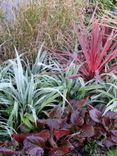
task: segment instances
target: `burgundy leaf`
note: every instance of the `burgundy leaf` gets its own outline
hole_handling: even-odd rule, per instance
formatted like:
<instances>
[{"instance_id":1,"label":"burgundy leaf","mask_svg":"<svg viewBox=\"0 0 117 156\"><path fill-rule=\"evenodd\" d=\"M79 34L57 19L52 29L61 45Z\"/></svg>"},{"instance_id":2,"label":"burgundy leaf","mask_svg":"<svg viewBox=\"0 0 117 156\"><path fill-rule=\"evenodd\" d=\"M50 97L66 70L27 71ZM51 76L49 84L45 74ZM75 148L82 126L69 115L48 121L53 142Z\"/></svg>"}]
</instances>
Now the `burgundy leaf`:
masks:
<instances>
[{"instance_id":1,"label":"burgundy leaf","mask_svg":"<svg viewBox=\"0 0 117 156\"><path fill-rule=\"evenodd\" d=\"M33 148L38 147L40 147L41 148L45 146L45 140L42 138L38 136L28 136L24 141L24 147L27 152L30 152Z\"/></svg>"},{"instance_id":2,"label":"burgundy leaf","mask_svg":"<svg viewBox=\"0 0 117 156\"><path fill-rule=\"evenodd\" d=\"M89 114L92 120L98 123L102 122L101 121L102 113L96 109L94 108L90 110L89 109Z\"/></svg>"},{"instance_id":3,"label":"burgundy leaf","mask_svg":"<svg viewBox=\"0 0 117 156\"><path fill-rule=\"evenodd\" d=\"M2 147L1 149L0 147L0 155L7 156L13 156L17 153L16 152L6 148Z\"/></svg>"},{"instance_id":4,"label":"burgundy leaf","mask_svg":"<svg viewBox=\"0 0 117 156\"><path fill-rule=\"evenodd\" d=\"M74 149L75 148L71 145L72 144L67 141L65 142L66 141L62 141L61 147L55 148L54 148L50 151L49 156L64 156L70 152L70 151Z\"/></svg>"},{"instance_id":5,"label":"burgundy leaf","mask_svg":"<svg viewBox=\"0 0 117 156\"><path fill-rule=\"evenodd\" d=\"M28 136L24 141L24 148L27 154L33 156L39 156L37 155L42 156L44 153L44 149L42 148L45 148L45 140L42 138L38 136L35 136L31 135L33 136Z\"/></svg>"},{"instance_id":6,"label":"burgundy leaf","mask_svg":"<svg viewBox=\"0 0 117 156\"><path fill-rule=\"evenodd\" d=\"M50 134L49 130L42 130L42 131L37 133L33 133L34 136L38 136L43 138L45 140L50 139Z\"/></svg>"},{"instance_id":7,"label":"burgundy leaf","mask_svg":"<svg viewBox=\"0 0 117 156\"><path fill-rule=\"evenodd\" d=\"M62 129L58 130L60 129L55 129L54 132L54 137L55 135L57 142L61 137L66 136L70 134L70 131L66 129Z\"/></svg>"},{"instance_id":8,"label":"burgundy leaf","mask_svg":"<svg viewBox=\"0 0 117 156\"><path fill-rule=\"evenodd\" d=\"M117 129L117 118L114 122L114 128Z\"/></svg>"},{"instance_id":9,"label":"burgundy leaf","mask_svg":"<svg viewBox=\"0 0 117 156\"><path fill-rule=\"evenodd\" d=\"M24 133L18 134L14 133L12 136L13 139L20 143L24 141L29 134L28 133Z\"/></svg>"},{"instance_id":10,"label":"burgundy leaf","mask_svg":"<svg viewBox=\"0 0 117 156\"><path fill-rule=\"evenodd\" d=\"M117 136L113 135L111 135L111 138L113 142L117 144Z\"/></svg>"},{"instance_id":11,"label":"burgundy leaf","mask_svg":"<svg viewBox=\"0 0 117 156\"><path fill-rule=\"evenodd\" d=\"M80 108L81 108L87 105L89 100L89 97L85 97L87 98L81 100L77 102L77 107Z\"/></svg>"},{"instance_id":12,"label":"burgundy leaf","mask_svg":"<svg viewBox=\"0 0 117 156\"><path fill-rule=\"evenodd\" d=\"M79 118L77 120L77 126L82 126L84 123L84 119L83 118L79 116Z\"/></svg>"},{"instance_id":13,"label":"burgundy leaf","mask_svg":"<svg viewBox=\"0 0 117 156\"><path fill-rule=\"evenodd\" d=\"M43 156L44 152L44 150L40 147L35 147L29 151L28 154L31 156Z\"/></svg>"},{"instance_id":14,"label":"burgundy leaf","mask_svg":"<svg viewBox=\"0 0 117 156\"><path fill-rule=\"evenodd\" d=\"M49 117L52 118L61 118L62 114L62 108L59 106L54 107L51 111L50 113L49 111Z\"/></svg>"},{"instance_id":15,"label":"burgundy leaf","mask_svg":"<svg viewBox=\"0 0 117 156\"><path fill-rule=\"evenodd\" d=\"M111 130L111 132L117 139L117 130Z\"/></svg>"},{"instance_id":16,"label":"burgundy leaf","mask_svg":"<svg viewBox=\"0 0 117 156\"><path fill-rule=\"evenodd\" d=\"M71 105L73 106L74 110L81 108L82 108L88 104L89 98L89 97L86 98L79 101L77 100L72 99L74 100L70 100Z\"/></svg>"},{"instance_id":17,"label":"burgundy leaf","mask_svg":"<svg viewBox=\"0 0 117 156\"><path fill-rule=\"evenodd\" d=\"M106 104L101 104L100 102L100 104L95 106L96 109L102 113L104 112L106 108L105 105Z\"/></svg>"},{"instance_id":18,"label":"burgundy leaf","mask_svg":"<svg viewBox=\"0 0 117 156\"><path fill-rule=\"evenodd\" d=\"M70 124L69 124L65 121L64 120L61 124L61 128L65 129L69 129L73 126Z\"/></svg>"},{"instance_id":19,"label":"burgundy leaf","mask_svg":"<svg viewBox=\"0 0 117 156\"><path fill-rule=\"evenodd\" d=\"M64 115L64 121L66 119L70 119L70 114L71 116L72 111L70 106L67 106L64 110L63 117Z\"/></svg>"},{"instance_id":20,"label":"burgundy leaf","mask_svg":"<svg viewBox=\"0 0 117 156\"><path fill-rule=\"evenodd\" d=\"M78 111L73 111L73 113L71 115L71 120L72 124L79 126L82 126L84 123L84 119L83 118Z\"/></svg>"},{"instance_id":21,"label":"burgundy leaf","mask_svg":"<svg viewBox=\"0 0 117 156\"><path fill-rule=\"evenodd\" d=\"M46 120L44 119L38 119L36 124L38 128L42 129L42 127L43 129L46 123Z\"/></svg>"},{"instance_id":22,"label":"burgundy leaf","mask_svg":"<svg viewBox=\"0 0 117 156\"><path fill-rule=\"evenodd\" d=\"M13 139L20 143L22 143L27 137L32 135L35 136L39 136L43 138L47 138L46 139L50 138L50 134L48 130L42 130L41 132L31 133L27 133L15 134L15 132L12 136Z\"/></svg>"},{"instance_id":23,"label":"burgundy leaf","mask_svg":"<svg viewBox=\"0 0 117 156\"><path fill-rule=\"evenodd\" d=\"M70 119L73 124L77 124L77 120L79 116L79 112L77 111L73 111L71 115L71 119Z\"/></svg>"},{"instance_id":24,"label":"burgundy leaf","mask_svg":"<svg viewBox=\"0 0 117 156\"><path fill-rule=\"evenodd\" d=\"M109 148L115 145L116 145L112 140L108 138L109 139L104 140L103 143L107 148Z\"/></svg>"},{"instance_id":25,"label":"burgundy leaf","mask_svg":"<svg viewBox=\"0 0 117 156\"><path fill-rule=\"evenodd\" d=\"M105 118L102 118L102 124L107 131L108 131L113 127L113 123L111 119L107 117L103 117Z\"/></svg>"},{"instance_id":26,"label":"burgundy leaf","mask_svg":"<svg viewBox=\"0 0 117 156\"><path fill-rule=\"evenodd\" d=\"M89 137L87 138L94 136L95 133L94 128L93 126L89 125L88 126L87 124L83 126L80 132L81 132L80 135L80 136L86 138L84 137Z\"/></svg>"},{"instance_id":27,"label":"burgundy leaf","mask_svg":"<svg viewBox=\"0 0 117 156\"><path fill-rule=\"evenodd\" d=\"M58 119L48 119L47 118L46 123L50 129L51 130L56 129L54 128L59 128L62 122L62 120Z\"/></svg>"},{"instance_id":28,"label":"burgundy leaf","mask_svg":"<svg viewBox=\"0 0 117 156\"><path fill-rule=\"evenodd\" d=\"M107 132L106 131L102 125L96 125L95 132L95 136L96 140L97 140L103 136L105 136Z\"/></svg>"},{"instance_id":29,"label":"burgundy leaf","mask_svg":"<svg viewBox=\"0 0 117 156\"><path fill-rule=\"evenodd\" d=\"M113 111L108 111L105 115L105 117L107 117L111 119L117 119L117 113Z\"/></svg>"}]
</instances>

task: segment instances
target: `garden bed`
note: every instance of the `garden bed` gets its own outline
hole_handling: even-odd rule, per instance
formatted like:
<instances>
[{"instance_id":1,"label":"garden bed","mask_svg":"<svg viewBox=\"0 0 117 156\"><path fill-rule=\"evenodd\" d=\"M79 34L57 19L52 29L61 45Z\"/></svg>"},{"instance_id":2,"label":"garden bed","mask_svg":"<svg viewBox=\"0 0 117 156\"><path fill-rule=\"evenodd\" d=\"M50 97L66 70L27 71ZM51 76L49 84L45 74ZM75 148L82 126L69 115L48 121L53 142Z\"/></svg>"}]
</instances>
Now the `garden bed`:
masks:
<instances>
[{"instance_id":1,"label":"garden bed","mask_svg":"<svg viewBox=\"0 0 117 156\"><path fill-rule=\"evenodd\" d=\"M116 14L108 11L113 8L116 3L107 3L103 1L96 2L92 1L85 3L87 1L67 1L63 0L59 2L56 0L51 4L46 0L40 1L37 6L32 0L29 5L24 7L21 4L21 11L16 12L16 20L11 25L2 15L0 26L0 54L1 58L0 71L0 155L7 156L21 156L25 155L36 156L117 156L117 27ZM107 9L106 14L104 9Z\"/></svg>"}]
</instances>

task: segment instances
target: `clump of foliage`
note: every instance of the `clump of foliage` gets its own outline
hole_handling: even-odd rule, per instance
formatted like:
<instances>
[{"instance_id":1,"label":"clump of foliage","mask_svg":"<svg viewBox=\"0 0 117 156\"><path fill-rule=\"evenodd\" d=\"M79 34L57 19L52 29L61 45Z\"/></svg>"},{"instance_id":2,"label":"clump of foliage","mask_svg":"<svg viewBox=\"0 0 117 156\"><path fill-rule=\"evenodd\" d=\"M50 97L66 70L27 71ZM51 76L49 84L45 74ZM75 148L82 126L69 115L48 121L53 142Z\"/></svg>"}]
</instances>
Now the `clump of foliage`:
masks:
<instances>
[{"instance_id":1,"label":"clump of foliage","mask_svg":"<svg viewBox=\"0 0 117 156\"><path fill-rule=\"evenodd\" d=\"M29 5L24 5L24 1L19 5L20 9L15 11L16 20L12 24L5 20L4 15L0 13L1 18L0 19L0 62L4 58L12 57L12 50L15 46L23 52L27 50L27 52L32 51L31 58L35 57L36 49L41 42L44 42L39 50L35 63L31 59L27 59L28 55L24 58L22 54L19 56L15 47L16 58L7 61L0 65L0 155L12 156L16 155L47 156L90 156L95 153L96 156L103 155L116 155L116 151L110 151L117 147L117 41L116 16L107 11L100 23L93 15L88 25L88 17L84 23L84 19L78 21L80 13L86 1L78 0L73 1L69 0L50 0L38 0L35 6L35 1L30 0ZM112 7L111 1L100 0L100 1L97 7L104 8ZM79 28L74 25L77 21L80 23ZM47 51L43 51L44 44L46 49L50 49ZM87 15L87 9L85 10ZM107 16L109 20L107 21ZM74 43L76 44L74 48ZM90 28L91 21L92 23Z\"/></svg>"},{"instance_id":2,"label":"clump of foliage","mask_svg":"<svg viewBox=\"0 0 117 156\"><path fill-rule=\"evenodd\" d=\"M109 28L109 26L105 24L106 23L102 20L99 24L99 21L95 18L93 18L92 23L92 27L91 31L87 30L87 29L83 23L83 20L81 26L80 31L77 31L78 41L79 41L80 51L77 52L79 53L72 54L68 53L68 55L66 52L66 55L62 53L63 57L68 57L68 59L72 57L72 58L77 65L78 63L80 67L79 68L78 74L74 75L71 75L71 78L75 78L80 77L84 78L86 80L90 80L96 77L97 78L103 73L117 70L117 66L116 62L112 61L115 63L109 63L113 60L117 58L117 45L116 38L117 30L115 29ZM59 56L56 54L55 54L55 55Z\"/></svg>"},{"instance_id":3,"label":"clump of foliage","mask_svg":"<svg viewBox=\"0 0 117 156\"><path fill-rule=\"evenodd\" d=\"M99 87L103 87L102 88L98 88L96 93L94 92L96 91L92 91L94 95L90 98L93 99L90 101L94 102L94 101L96 102L97 100L97 104L99 101L99 103L103 102L106 106L107 107L104 113L109 112L107 111L112 110L116 112L117 112L117 75L111 72L112 73L108 73L104 74L105 78L102 82L102 80L100 81L99 82L98 87L101 86Z\"/></svg>"},{"instance_id":4,"label":"clump of foliage","mask_svg":"<svg viewBox=\"0 0 117 156\"><path fill-rule=\"evenodd\" d=\"M35 125L34 123L35 128L36 126L36 131L31 133L23 133L15 134L17 133L12 134L11 139L11 141L1 142L1 146L0 151L1 154L7 154L11 155L20 153L26 155L24 154L32 155L32 154L36 156L37 155L43 156L47 154L51 156L62 155L60 156L66 155L70 155L71 151L74 155L78 154L81 155L85 153L85 155L91 154L96 151L96 147L101 147L102 151L101 149L102 154L104 149L116 146L117 142L117 124L116 126L117 114L115 113L110 111L105 115L103 117L103 109L95 108L88 104L88 98L87 98L80 101L74 100L70 101L72 102L72 107L68 106L66 107L64 113L62 110L59 106L57 106L50 111L49 111L47 115L48 115L47 119L38 119Z\"/></svg>"},{"instance_id":5,"label":"clump of foliage","mask_svg":"<svg viewBox=\"0 0 117 156\"><path fill-rule=\"evenodd\" d=\"M89 86L90 82L86 84L85 83L82 78L77 78L79 79L73 80L66 77L70 75L77 73L76 67L72 61L65 72L63 72L61 67L60 67L58 62L49 58L46 51L43 51L43 44L38 52L38 54L34 64L29 64L29 62L21 58L23 57L18 54L16 49L16 59L11 59L3 63L0 67L0 123L1 121L0 130L0 139L2 139L2 136L6 137L14 131L19 131L21 124L25 123L27 126L26 132L30 132L34 128L32 123L38 118L36 117L45 116L47 110L57 105L61 106L63 111L64 111L66 104L70 104L68 100L73 97L76 99L82 99L85 95L85 89L80 90L81 86ZM59 72L59 75L54 73ZM92 88L95 89L95 87Z\"/></svg>"},{"instance_id":6,"label":"clump of foliage","mask_svg":"<svg viewBox=\"0 0 117 156\"><path fill-rule=\"evenodd\" d=\"M60 105L64 105L66 99L63 94L61 90L58 88L62 88L62 81L58 81L50 76L45 71L50 70L53 65L53 64L47 65L49 64L45 64L47 57L46 53L41 51L43 49L40 49L36 60L34 64L32 65L26 64L20 57L16 50L16 55L17 55L16 59L12 60L8 60L3 66L0 66L0 123L1 123L0 127L4 127L5 127L6 133L4 132L2 128L0 128L0 137L4 135L5 136L9 134L11 129L19 130L21 123L25 123L30 130L32 130L33 129L32 122L36 122L37 116L38 115L42 113L43 114L45 113L43 112L46 107L52 107L56 104L62 103ZM59 98L59 103L58 101ZM10 126L10 131L9 129Z\"/></svg>"},{"instance_id":7,"label":"clump of foliage","mask_svg":"<svg viewBox=\"0 0 117 156\"><path fill-rule=\"evenodd\" d=\"M63 47L71 48L74 46L75 38L73 31L73 23L77 21L78 20L81 8L86 5L85 2L87 0L77 0L73 1L69 0L60 0L62 1L54 0L49 1L47 0L38 0L35 5L35 1L30 1L29 5L25 5L23 1L19 4L20 9L13 10L14 14L15 14L16 18L15 22L11 22L11 24L5 20L1 20L0 26L2 27L2 32L0 32L0 44L4 42L4 41L8 41L2 46L3 56L3 58L8 58L12 56L14 57L14 51L13 53L14 45L18 48L17 49L23 52L27 50L29 53L32 57L33 58L36 52L38 45L44 41L45 41L45 45L47 49L61 47L65 48ZM31 54L30 54L30 50L32 51Z\"/></svg>"}]
</instances>

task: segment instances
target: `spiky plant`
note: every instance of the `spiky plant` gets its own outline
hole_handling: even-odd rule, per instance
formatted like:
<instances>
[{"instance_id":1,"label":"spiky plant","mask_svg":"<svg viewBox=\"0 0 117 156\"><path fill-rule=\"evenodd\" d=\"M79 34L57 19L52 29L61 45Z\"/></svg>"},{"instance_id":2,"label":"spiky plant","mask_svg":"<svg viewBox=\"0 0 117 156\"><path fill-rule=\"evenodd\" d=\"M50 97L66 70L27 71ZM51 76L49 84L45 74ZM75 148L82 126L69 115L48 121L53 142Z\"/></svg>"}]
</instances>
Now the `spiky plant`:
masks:
<instances>
[{"instance_id":1,"label":"spiky plant","mask_svg":"<svg viewBox=\"0 0 117 156\"><path fill-rule=\"evenodd\" d=\"M16 59L12 60L9 60L9 62L10 68L7 77L9 78L5 78L0 81L0 106L1 110L0 111L0 115L3 119L4 123L5 122L7 121L7 125L16 129L23 123L25 123L26 124L28 128L32 129L33 127L32 123L36 123L37 117L37 115L44 110L45 107L52 107L56 104L59 104L58 99L64 98L64 100L66 100L64 96L60 90L61 86L50 85L55 83L55 81L52 77L48 77L48 79L46 79L43 75L43 69L45 69L46 76L48 75L46 72L45 66L46 66L47 69L47 65L43 65L45 64L41 62L36 62L32 69L34 70L30 71L32 70L29 71L30 68L22 61L16 50L16 55L17 55ZM35 74L34 69L38 70L38 74ZM39 66L38 68L36 67Z\"/></svg>"},{"instance_id":2,"label":"spiky plant","mask_svg":"<svg viewBox=\"0 0 117 156\"><path fill-rule=\"evenodd\" d=\"M117 70L117 64L112 64L112 60L117 59L117 44L116 40L117 34L117 30L115 29L109 28L109 26L107 25L104 24L106 23L102 20L100 23L97 18L93 18L92 23L92 30L90 31L89 32L83 23L82 23L80 31L77 32L78 39L81 50L78 54L75 55L76 63L81 65L78 74L72 76L70 77L76 78L80 76L84 78L86 80L90 80L94 78L94 77L98 78L102 73L105 73L109 71ZM72 56L74 59L74 54ZM109 66L108 67L108 68L105 67ZM110 63L111 61L111 65Z\"/></svg>"}]
</instances>

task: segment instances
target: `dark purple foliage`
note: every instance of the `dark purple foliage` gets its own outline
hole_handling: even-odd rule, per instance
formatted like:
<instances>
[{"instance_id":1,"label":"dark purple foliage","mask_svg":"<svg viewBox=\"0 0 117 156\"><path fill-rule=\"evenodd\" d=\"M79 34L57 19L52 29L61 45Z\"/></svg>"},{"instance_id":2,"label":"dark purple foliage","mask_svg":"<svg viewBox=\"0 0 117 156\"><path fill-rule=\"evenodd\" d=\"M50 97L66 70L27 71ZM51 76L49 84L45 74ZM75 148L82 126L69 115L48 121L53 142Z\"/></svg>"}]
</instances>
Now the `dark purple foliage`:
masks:
<instances>
[{"instance_id":1,"label":"dark purple foliage","mask_svg":"<svg viewBox=\"0 0 117 156\"><path fill-rule=\"evenodd\" d=\"M17 143L18 146L14 147L14 151L10 149L10 143L12 144L10 141L6 143L1 143L0 154L9 155L13 156L14 155L18 153L24 153L28 155L40 156L44 156L48 154L50 156L64 156L66 155L73 150L77 148L81 149L83 153L86 145L87 147L88 142L95 141L96 146L98 146L102 148L108 148L113 147L117 145L117 114L114 112L109 112L103 116L103 112L96 108L88 104L88 98L87 98L80 101L72 100L72 104L73 108L69 106L66 107L64 112L62 115L62 109L58 106L51 110L48 114L49 118L47 119L39 119L37 122L37 132L29 133L13 134L12 137ZM40 125L42 125L42 129L40 129ZM82 153L78 152L79 156Z\"/></svg>"}]
</instances>

